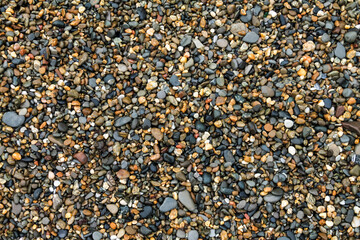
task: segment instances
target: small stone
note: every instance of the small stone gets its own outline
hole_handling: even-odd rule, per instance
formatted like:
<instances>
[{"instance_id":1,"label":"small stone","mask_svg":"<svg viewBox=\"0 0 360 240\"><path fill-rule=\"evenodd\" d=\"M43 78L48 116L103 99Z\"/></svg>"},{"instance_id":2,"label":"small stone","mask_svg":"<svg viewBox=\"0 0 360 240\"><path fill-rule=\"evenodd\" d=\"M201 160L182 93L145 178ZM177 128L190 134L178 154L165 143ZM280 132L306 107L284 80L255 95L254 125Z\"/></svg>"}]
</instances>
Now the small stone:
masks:
<instances>
[{"instance_id":1,"label":"small stone","mask_svg":"<svg viewBox=\"0 0 360 240\"><path fill-rule=\"evenodd\" d=\"M185 207L191 211L194 211L196 208L195 204L192 198L191 197L190 193L186 190L179 192L179 200Z\"/></svg>"},{"instance_id":2,"label":"small stone","mask_svg":"<svg viewBox=\"0 0 360 240\"><path fill-rule=\"evenodd\" d=\"M349 32L345 33L344 37L345 41L351 43L355 42L355 41L357 37L357 32L355 31L347 31Z\"/></svg>"},{"instance_id":3,"label":"small stone","mask_svg":"<svg viewBox=\"0 0 360 240\"><path fill-rule=\"evenodd\" d=\"M164 201L160 207L159 210L162 212L167 212L177 207L177 201L170 197L166 197Z\"/></svg>"},{"instance_id":4,"label":"small stone","mask_svg":"<svg viewBox=\"0 0 360 240\"><path fill-rule=\"evenodd\" d=\"M81 164L84 164L88 162L88 158L84 152L79 152L75 154L74 153L73 158L74 158L78 160Z\"/></svg>"},{"instance_id":5,"label":"small stone","mask_svg":"<svg viewBox=\"0 0 360 240\"><path fill-rule=\"evenodd\" d=\"M285 127L288 128L292 128L294 124L295 123L291 120L286 119L284 122Z\"/></svg>"},{"instance_id":6,"label":"small stone","mask_svg":"<svg viewBox=\"0 0 360 240\"><path fill-rule=\"evenodd\" d=\"M117 214L118 210L119 210L117 206L114 204L107 204L106 207L110 212L111 213L114 215Z\"/></svg>"},{"instance_id":7,"label":"small stone","mask_svg":"<svg viewBox=\"0 0 360 240\"><path fill-rule=\"evenodd\" d=\"M147 218L151 216L152 214L152 207L148 206L146 206L144 207L142 212L140 212L140 216L143 218Z\"/></svg>"},{"instance_id":8,"label":"small stone","mask_svg":"<svg viewBox=\"0 0 360 240\"><path fill-rule=\"evenodd\" d=\"M273 89L267 86L262 86L261 89L262 93L264 97L272 97L276 94L275 93Z\"/></svg>"},{"instance_id":9,"label":"small stone","mask_svg":"<svg viewBox=\"0 0 360 240\"><path fill-rule=\"evenodd\" d=\"M68 234L68 230L64 229L60 229L58 232L58 237L62 238L66 238L67 234Z\"/></svg>"},{"instance_id":10,"label":"small stone","mask_svg":"<svg viewBox=\"0 0 360 240\"><path fill-rule=\"evenodd\" d=\"M65 26L66 26L64 22L60 20L57 20L53 22L52 25L60 28L65 28Z\"/></svg>"},{"instance_id":11,"label":"small stone","mask_svg":"<svg viewBox=\"0 0 360 240\"><path fill-rule=\"evenodd\" d=\"M11 127L18 127L22 125L25 121L25 117L23 116L18 115L16 112L7 112L3 115L2 120L2 122L7 125Z\"/></svg>"},{"instance_id":12,"label":"small stone","mask_svg":"<svg viewBox=\"0 0 360 240\"><path fill-rule=\"evenodd\" d=\"M127 117L121 117L116 120L115 121L114 126L116 127L120 127L130 122L132 119L133 118L129 117L125 116Z\"/></svg>"},{"instance_id":13,"label":"small stone","mask_svg":"<svg viewBox=\"0 0 360 240\"><path fill-rule=\"evenodd\" d=\"M256 43L259 39L259 35L254 32L248 32L244 37L242 40L247 43Z\"/></svg>"},{"instance_id":14,"label":"small stone","mask_svg":"<svg viewBox=\"0 0 360 240\"><path fill-rule=\"evenodd\" d=\"M303 50L306 52L313 52L315 49L315 43L313 41L309 41L303 44Z\"/></svg>"},{"instance_id":15,"label":"small stone","mask_svg":"<svg viewBox=\"0 0 360 240\"><path fill-rule=\"evenodd\" d=\"M120 169L116 174L119 179L128 179L130 177L130 173L126 170L124 169Z\"/></svg>"},{"instance_id":16,"label":"small stone","mask_svg":"<svg viewBox=\"0 0 360 240\"><path fill-rule=\"evenodd\" d=\"M345 107L343 106L338 106L336 109L335 115L337 118L341 116L345 111Z\"/></svg>"},{"instance_id":17,"label":"small stone","mask_svg":"<svg viewBox=\"0 0 360 240\"><path fill-rule=\"evenodd\" d=\"M175 74L173 75L172 75L169 81L172 86L180 86L180 83L177 76Z\"/></svg>"},{"instance_id":18,"label":"small stone","mask_svg":"<svg viewBox=\"0 0 360 240\"><path fill-rule=\"evenodd\" d=\"M12 203L12 205L11 212L16 215L20 214L20 213L22 210L22 206L20 204L16 204Z\"/></svg>"},{"instance_id":19,"label":"small stone","mask_svg":"<svg viewBox=\"0 0 360 240\"><path fill-rule=\"evenodd\" d=\"M345 88L342 93L342 95L346 98L352 97L353 95L353 90L349 88Z\"/></svg>"},{"instance_id":20,"label":"small stone","mask_svg":"<svg viewBox=\"0 0 360 240\"><path fill-rule=\"evenodd\" d=\"M235 159L231 151L229 150L225 150L224 153L224 157L226 162L234 163L235 161Z\"/></svg>"},{"instance_id":21,"label":"small stone","mask_svg":"<svg viewBox=\"0 0 360 240\"><path fill-rule=\"evenodd\" d=\"M152 233L152 230L144 226L141 226L139 230L139 231L141 234L146 236Z\"/></svg>"},{"instance_id":22,"label":"small stone","mask_svg":"<svg viewBox=\"0 0 360 240\"><path fill-rule=\"evenodd\" d=\"M229 42L225 39L220 39L218 40L217 41L217 45L222 48L223 48L227 47L228 43Z\"/></svg>"},{"instance_id":23,"label":"small stone","mask_svg":"<svg viewBox=\"0 0 360 240\"><path fill-rule=\"evenodd\" d=\"M238 36L241 35L245 36L244 35L248 32L248 30L245 24L243 23L235 23L233 24L232 24L230 29L231 33L232 33Z\"/></svg>"},{"instance_id":24,"label":"small stone","mask_svg":"<svg viewBox=\"0 0 360 240\"><path fill-rule=\"evenodd\" d=\"M92 236L93 240L101 240L103 235L100 233L100 232L96 231L92 233Z\"/></svg>"},{"instance_id":25,"label":"small stone","mask_svg":"<svg viewBox=\"0 0 360 240\"><path fill-rule=\"evenodd\" d=\"M152 128L151 131L152 134L156 140L161 141L163 139L163 135L164 135L159 128Z\"/></svg>"},{"instance_id":26,"label":"small stone","mask_svg":"<svg viewBox=\"0 0 360 240\"><path fill-rule=\"evenodd\" d=\"M355 176L360 176L360 165L356 165L352 167L350 171L349 170L350 175Z\"/></svg>"},{"instance_id":27,"label":"small stone","mask_svg":"<svg viewBox=\"0 0 360 240\"><path fill-rule=\"evenodd\" d=\"M188 236L188 240L198 240L199 236L199 233L195 230L191 230L190 232L189 230Z\"/></svg>"},{"instance_id":28,"label":"small stone","mask_svg":"<svg viewBox=\"0 0 360 240\"><path fill-rule=\"evenodd\" d=\"M274 203L280 201L280 200L282 197L283 196L278 196L270 194L269 194L264 197L264 201L271 203Z\"/></svg>"},{"instance_id":29,"label":"small stone","mask_svg":"<svg viewBox=\"0 0 360 240\"><path fill-rule=\"evenodd\" d=\"M356 228L359 227L360 227L360 218L356 216L355 216L352 221L351 223L352 227Z\"/></svg>"},{"instance_id":30,"label":"small stone","mask_svg":"<svg viewBox=\"0 0 360 240\"><path fill-rule=\"evenodd\" d=\"M296 154L296 150L295 147L291 146L289 146L288 151L291 155L295 155Z\"/></svg>"},{"instance_id":31,"label":"small stone","mask_svg":"<svg viewBox=\"0 0 360 240\"><path fill-rule=\"evenodd\" d=\"M341 58L341 59L346 57L346 50L344 46L339 42L338 42L336 47L334 51L335 56L339 58Z\"/></svg>"},{"instance_id":32,"label":"small stone","mask_svg":"<svg viewBox=\"0 0 360 240\"><path fill-rule=\"evenodd\" d=\"M343 128L355 133L358 135L360 135L360 121L354 121L350 122L343 122L341 123Z\"/></svg>"}]
</instances>

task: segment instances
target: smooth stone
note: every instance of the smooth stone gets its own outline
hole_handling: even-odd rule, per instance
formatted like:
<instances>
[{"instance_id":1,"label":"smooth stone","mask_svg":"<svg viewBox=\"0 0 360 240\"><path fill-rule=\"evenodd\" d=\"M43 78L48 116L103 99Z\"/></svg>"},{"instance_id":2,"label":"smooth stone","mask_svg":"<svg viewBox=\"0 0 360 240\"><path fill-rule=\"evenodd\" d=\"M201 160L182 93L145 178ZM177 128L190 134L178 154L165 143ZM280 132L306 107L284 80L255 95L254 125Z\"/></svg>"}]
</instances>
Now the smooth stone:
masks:
<instances>
[{"instance_id":1,"label":"smooth stone","mask_svg":"<svg viewBox=\"0 0 360 240\"><path fill-rule=\"evenodd\" d=\"M84 164L88 162L88 158L86 154L83 152L79 152L75 154L74 153L73 158L74 158L80 162L82 164Z\"/></svg>"},{"instance_id":2,"label":"smooth stone","mask_svg":"<svg viewBox=\"0 0 360 240\"><path fill-rule=\"evenodd\" d=\"M152 134L156 140L160 141L162 140L164 135L159 128L152 128L151 131Z\"/></svg>"},{"instance_id":3,"label":"smooth stone","mask_svg":"<svg viewBox=\"0 0 360 240\"><path fill-rule=\"evenodd\" d=\"M342 93L343 96L347 98L354 96L353 95L353 90L349 88L345 88Z\"/></svg>"},{"instance_id":4,"label":"smooth stone","mask_svg":"<svg viewBox=\"0 0 360 240\"><path fill-rule=\"evenodd\" d=\"M188 35L186 35L181 39L180 44L180 45L184 47L190 45L192 40L192 36Z\"/></svg>"},{"instance_id":5,"label":"smooth stone","mask_svg":"<svg viewBox=\"0 0 360 240\"><path fill-rule=\"evenodd\" d=\"M204 46L199 39L195 38L197 39L193 39L193 43L194 43L196 48L200 49L204 47Z\"/></svg>"},{"instance_id":6,"label":"smooth stone","mask_svg":"<svg viewBox=\"0 0 360 240\"><path fill-rule=\"evenodd\" d=\"M25 117L23 116L18 115L16 112L7 112L3 115L2 120L2 122L7 125L11 127L18 127L22 125L25 121Z\"/></svg>"},{"instance_id":7,"label":"smooth stone","mask_svg":"<svg viewBox=\"0 0 360 240\"><path fill-rule=\"evenodd\" d=\"M350 171L349 170L350 175L355 176L360 176L360 166L359 165L355 165L355 167L354 165Z\"/></svg>"},{"instance_id":8,"label":"smooth stone","mask_svg":"<svg viewBox=\"0 0 360 240\"><path fill-rule=\"evenodd\" d=\"M166 92L161 90L162 91L157 92L157 98L162 99L166 98Z\"/></svg>"},{"instance_id":9,"label":"smooth stone","mask_svg":"<svg viewBox=\"0 0 360 240\"><path fill-rule=\"evenodd\" d=\"M112 204L107 204L106 207L113 215L117 214L117 213L119 209L117 206L118 205Z\"/></svg>"},{"instance_id":10,"label":"smooth stone","mask_svg":"<svg viewBox=\"0 0 360 240\"><path fill-rule=\"evenodd\" d=\"M188 240L198 240L199 236L199 235L198 231L194 230L190 230L192 231L189 231L188 236Z\"/></svg>"},{"instance_id":11,"label":"smooth stone","mask_svg":"<svg viewBox=\"0 0 360 240\"><path fill-rule=\"evenodd\" d=\"M229 150L225 150L224 153L224 157L226 162L234 163L235 161L235 159L231 151Z\"/></svg>"},{"instance_id":12,"label":"smooth stone","mask_svg":"<svg viewBox=\"0 0 360 240\"><path fill-rule=\"evenodd\" d=\"M139 230L139 231L141 234L146 236L152 233L152 230L144 226L141 226Z\"/></svg>"},{"instance_id":13,"label":"smooth stone","mask_svg":"<svg viewBox=\"0 0 360 240\"><path fill-rule=\"evenodd\" d=\"M262 93L264 97L272 97L276 94L275 93L273 89L267 86L262 86L261 89Z\"/></svg>"},{"instance_id":14,"label":"smooth stone","mask_svg":"<svg viewBox=\"0 0 360 240\"><path fill-rule=\"evenodd\" d=\"M225 39L218 39L220 40L216 40L218 41L216 42L218 47L223 48L227 47L228 45L228 41Z\"/></svg>"},{"instance_id":15,"label":"smooth stone","mask_svg":"<svg viewBox=\"0 0 360 240\"><path fill-rule=\"evenodd\" d=\"M281 200L282 196L278 196L270 194L269 194L264 197L264 201L271 203L273 203L277 202Z\"/></svg>"},{"instance_id":16,"label":"smooth stone","mask_svg":"<svg viewBox=\"0 0 360 240\"><path fill-rule=\"evenodd\" d=\"M16 215L20 214L20 213L22 210L22 205L19 204L15 204L13 201L12 205L11 212Z\"/></svg>"},{"instance_id":17,"label":"smooth stone","mask_svg":"<svg viewBox=\"0 0 360 240\"><path fill-rule=\"evenodd\" d=\"M347 129L348 130L357 134L358 135L360 135L360 121L354 121L350 122L343 122L341 123L343 128Z\"/></svg>"},{"instance_id":18,"label":"smooth stone","mask_svg":"<svg viewBox=\"0 0 360 240\"><path fill-rule=\"evenodd\" d=\"M124 125L130 122L132 119L131 117L125 116L126 117L121 117L116 120L115 121L114 125L115 127L119 127Z\"/></svg>"},{"instance_id":19,"label":"smooth stone","mask_svg":"<svg viewBox=\"0 0 360 240\"><path fill-rule=\"evenodd\" d=\"M347 31L349 32L345 33L344 37L345 41L351 43L355 42L355 41L357 37L357 32L355 31Z\"/></svg>"},{"instance_id":20,"label":"smooth stone","mask_svg":"<svg viewBox=\"0 0 360 240\"><path fill-rule=\"evenodd\" d=\"M248 32L244 37L242 40L247 43L256 43L258 41L259 37L259 35L254 32Z\"/></svg>"},{"instance_id":21,"label":"smooth stone","mask_svg":"<svg viewBox=\"0 0 360 240\"><path fill-rule=\"evenodd\" d=\"M177 207L177 201L170 197L166 197L164 201L160 207L159 210L162 212L167 212Z\"/></svg>"},{"instance_id":22,"label":"smooth stone","mask_svg":"<svg viewBox=\"0 0 360 240\"><path fill-rule=\"evenodd\" d=\"M172 75L169 81L172 86L180 86L180 83L177 76L175 74L173 75Z\"/></svg>"},{"instance_id":23,"label":"smooth stone","mask_svg":"<svg viewBox=\"0 0 360 240\"><path fill-rule=\"evenodd\" d=\"M284 124L286 128L290 128L293 127L294 123L292 120L288 120L288 119L284 121Z\"/></svg>"},{"instance_id":24,"label":"smooth stone","mask_svg":"<svg viewBox=\"0 0 360 240\"><path fill-rule=\"evenodd\" d=\"M150 216L151 214L152 216L152 207L148 206L146 206L144 207L142 212L140 212L140 216L143 218L146 218Z\"/></svg>"},{"instance_id":25,"label":"smooth stone","mask_svg":"<svg viewBox=\"0 0 360 240\"><path fill-rule=\"evenodd\" d=\"M360 227L360 218L356 216L354 217L353 218L353 219L351 223L351 224L353 228L357 228Z\"/></svg>"},{"instance_id":26,"label":"smooth stone","mask_svg":"<svg viewBox=\"0 0 360 240\"><path fill-rule=\"evenodd\" d=\"M239 36L239 33L244 33L244 34L248 32L248 29L244 23L235 23L231 25L230 29L231 33L233 33L235 35Z\"/></svg>"},{"instance_id":27,"label":"smooth stone","mask_svg":"<svg viewBox=\"0 0 360 240\"><path fill-rule=\"evenodd\" d=\"M58 232L58 237L62 238L66 238L67 234L68 234L68 230L64 229L60 229Z\"/></svg>"},{"instance_id":28,"label":"smooth stone","mask_svg":"<svg viewBox=\"0 0 360 240\"><path fill-rule=\"evenodd\" d=\"M192 198L191 197L190 193L186 190L179 192L179 200L185 207L191 211L194 211L196 208L196 206Z\"/></svg>"},{"instance_id":29,"label":"smooth stone","mask_svg":"<svg viewBox=\"0 0 360 240\"><path fill-rule=\"evenodd\" d=\"M65 26L66 26L64 22L60 20L57 20L53 22L52 25L60 28L65 28Z\"/></svg>"},{"instance_id":30,"label":"smooth stone","mask_svg":"<svg viewBox=\"0 0 360 240\"><path fill-rule=\"evenodd\" d=\"M339 58L341 58L341 59L346 57L346 50L344 46L339 42L338 42L336 47L334 51L335 56Z\"/></svg>"},{"instance_id":31,"label":"smooth stone","mask_svg":"<svg viewBox=\"0 0 360 240\"><path fill-rule=\"evenodd\" d=\"M59 195L57 194L55 194L53 198L53 203L52 207L56 210L58 210L61 206L63 202Z\"/></svg>"},{"instance_id":32,"label":"smooth stone","mask_svg":"<svg viewBox=\"0 0 360 240\"><path fill-rule=\"evenodd\" d=\"M96 231L92 233L92 236L93 240L101 240L103 236L100 232Z\"/></svg>"},{"instance_id":33,"label":"smooth stone","mask_svg":"<svg viewBox=\"0 0 360 240\"><path fill-rule=\"evenodd\" d=\"M354 151L356 155L360 155L360 144L357 144L355 147Z\"/></svg>"}]
</instances>

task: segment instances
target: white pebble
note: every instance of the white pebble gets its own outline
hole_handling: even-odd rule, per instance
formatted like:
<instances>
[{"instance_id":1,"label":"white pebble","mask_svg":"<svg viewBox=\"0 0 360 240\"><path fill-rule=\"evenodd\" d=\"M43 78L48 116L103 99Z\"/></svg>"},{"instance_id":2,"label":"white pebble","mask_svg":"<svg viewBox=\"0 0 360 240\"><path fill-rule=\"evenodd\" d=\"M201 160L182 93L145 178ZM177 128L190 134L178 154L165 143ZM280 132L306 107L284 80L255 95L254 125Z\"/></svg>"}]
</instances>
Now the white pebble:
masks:
<instances>
[{"instance_id":1,"label":"white pebble","mask_svg":"<svg viewBox=\"0 0 360 240\"><path fill-rule=\"evenodd\" d=\"M288 148L288 151L291 155L295 155L296 154L296 150L295 147L291 146Z\"/></svg>"},{"instance_id":2,"label":"white pebble","mask_svg":"<svg viewBox=\"0 0 360 240\"><path fill-rule=\"evenodd\" d=\"M54 186L57 187L60 185L60 181L56 180L54 182Z\"/></svg>"},{"instance_id":3,"label":"white pebble","mask_svg":"<svg viewBox=\"0 0 360 240\"><path fill-rule=\"evenodd\" d=\"M293 127L294 123L292 120L290 120L286 119L284 122L284 124L286 128L290 128Z\"/></svg>"}]
</instances>

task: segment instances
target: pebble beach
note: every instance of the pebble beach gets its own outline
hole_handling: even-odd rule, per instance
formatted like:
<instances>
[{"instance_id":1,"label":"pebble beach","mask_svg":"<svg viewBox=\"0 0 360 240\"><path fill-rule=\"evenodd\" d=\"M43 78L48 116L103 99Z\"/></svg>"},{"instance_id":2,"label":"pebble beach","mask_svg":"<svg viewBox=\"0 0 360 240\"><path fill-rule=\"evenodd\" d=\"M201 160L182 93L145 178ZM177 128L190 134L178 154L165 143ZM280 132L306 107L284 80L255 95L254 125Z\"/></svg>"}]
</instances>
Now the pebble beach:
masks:
<instances>
[{"instance_id":1,"label":"pebble beach","mask_svg":"<svg viewBox=\"0 0 360 240\"><path fill-rule=\"evenodd\" d=\"M162 240L235 240L249 239L264 240L360 240L360 37L360 0L263 0L259 1L205 0L152 0L148 1L126 0L1 0L0 6L0 239L38 240L49 239L118 240L139 239Z\"/></svg>"}]
</instances>

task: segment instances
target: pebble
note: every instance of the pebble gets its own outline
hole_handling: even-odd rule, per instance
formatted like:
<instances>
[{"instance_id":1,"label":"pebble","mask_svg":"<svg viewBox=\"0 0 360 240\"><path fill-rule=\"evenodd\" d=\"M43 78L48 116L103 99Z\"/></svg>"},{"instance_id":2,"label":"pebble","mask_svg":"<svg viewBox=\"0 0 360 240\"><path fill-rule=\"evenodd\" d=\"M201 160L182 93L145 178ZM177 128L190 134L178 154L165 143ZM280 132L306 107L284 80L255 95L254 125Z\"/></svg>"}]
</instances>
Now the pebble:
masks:
<instances>
[{"instance_id":1,"label":"pebble","mask_svg":"<svg viewBox=\"0 0 360 240\"><path fill-rule=\"evenodd\" d=\"M356 41L357 36L357 32L355 31L347 31L349 32L345 33L344 38L346 42L352 43Z\"/></svg>"},{"instance_id":2,"label":"pebble","mask_svg":"<svg viewBox=\"0 0 360 240\"><path fill-rule=\"evenodd\" d=\"M17 114L16 112L7 112L3 114L2 118L2 122L7 125L15 128L20 126L24 124L25 120L25 117Z\"/></svg>"},{"instance_id":3,"label":"pebble","mask_svg":"<svg viewBox=\"0 0 360 240\"><path fill-rule=\"evenodd\" d=\"M344 46L339 42L338 42L336 47L334 51L335 56L339 58L341 58L341 59L346 57L346 50Z\"/></svg>"},{"instance_id":4,"label":"pebble","mask_svg":"<svg viewBox=\"0 0 360 240\"><path fill-rule=\"evenodd\" d=\"M194 230L190 230L188 234L188 240L197 240L199 239L199 235L198 231Z\"/></svg>"},{"instance_id":5,"label":"pebble","mask_svg":"<svg viewBox=\"0 0 360 240\"><path fill-rule=\"evenodd\" d=\"M284 122L285 127L288 128L292 128L294 124L295 123L291 120L286 119Z\"/></svg>"},{"instance_id":6,"label":"pebble","mask_svg":"<svg viewBox=\"0 0 360 240\"><path fill-rule=\"evenodd\" d=\"M271 88L267 86L262 86L261 89L263 96L268 97L273 97L275 94L274 90Z\"/></svg>"},{"instance_id":7,"label":"pebble","mask_svg":"<svg viewBox=\"0 0 360 240\"><path fill-rule=\"evenodd\" d=\"M217 40L217 43L218 47L224 48L228 46L228 41L225 39L221 39Z\"/></svg>"},{"instance_id":8,"label":"pebble","mask_svg":"<svg viewBox=\"0 0 360 240\"><path fill-rule=\"evenodd\" d=\"M101 240L103 236L100 232L96 231L92 233L92 239L95 240Z\"/></svg>"},{"instance_id":9,"label":"pebble","mask_svg":"<svg viewBox=\"0 0 360 240\"><path fill-rule=\"evenodd\" d=\"M190 193L186 190L179 192L179 200L185 207L191 211L194 211L196 208L196 206L191 197Z\"/></svg>"},{"instance_id":10,"label":"pebble","mask_svg":"<svg viewBox=\"0 0 360 240\"><path fill-rule=\"evenodd\" d=\"M116 215L118 212L118 207L114 204L107 204L106 207L111 213L111 214Z\"/></svg>"},{"instance_id":11,"label":"pebble","mask_svg":"<svg viewBox=\"0 0 360 240\"><path fill-rule=\"evenodd\" d=\"M247 43L256 43L259 39L259 35L254 32L248 32L244 37L242 40Z\"/></svg>"},{"instance_id":12,"label":"pebble","mask_svg":"<svg viewBox=\"0 0 360 240\"><path fill-rule=\"evenodd\" d=\"M129 123L132 119L131 117L121 117L116 120L115 121L114 126L116 127L120 127L124 125Z\"/></svg>"},{"instance_id":13,"label":"pebble","mask_svg":"<svg viewBox=\"0 0 360 240\"><path fill-rule=\"evenodd\" d=\"M82 164L86 164L88 162L88 158L84 152L79 152L75 154L72 156Z\"/></svg>"},{"instance_id":14,"label":"pebble","mask_svg":"<svg viewBox=\"0 0 360 240\"><path fill-rule=\"evenodd\" d=\"M160 207L159 210L162 212L167 212L177 207L177 201L170 197L166 197L164 201Z\"/></svg>"}]
</instances>

